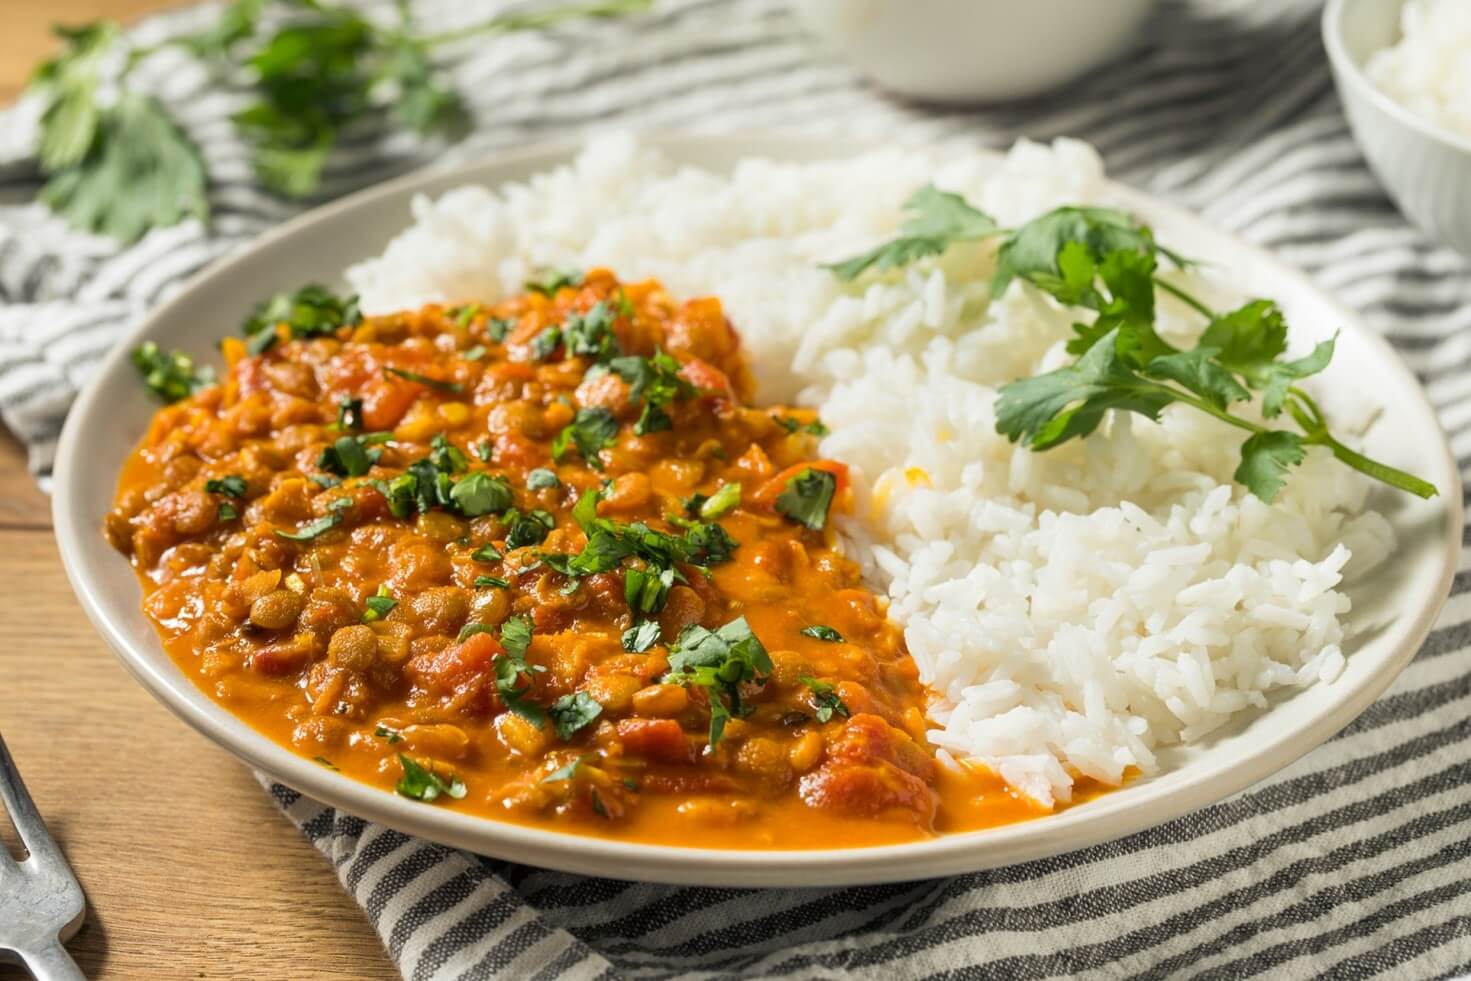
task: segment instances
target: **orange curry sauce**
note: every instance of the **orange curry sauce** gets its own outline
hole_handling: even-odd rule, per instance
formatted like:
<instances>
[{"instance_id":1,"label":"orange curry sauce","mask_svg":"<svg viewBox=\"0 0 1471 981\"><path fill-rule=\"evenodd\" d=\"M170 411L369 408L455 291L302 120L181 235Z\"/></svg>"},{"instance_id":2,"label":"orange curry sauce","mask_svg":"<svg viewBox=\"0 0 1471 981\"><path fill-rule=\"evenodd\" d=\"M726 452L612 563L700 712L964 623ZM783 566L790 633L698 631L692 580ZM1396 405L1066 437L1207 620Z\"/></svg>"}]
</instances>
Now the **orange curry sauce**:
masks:
<instances>
[{"instance_id":1,"label":"orange curry sauce","mask_svg":"<svg viewBox=\"0 0 1471 981\"><path fill-rule=\"evenodd\" d=\"M924 739L926 692L882 601L861 584L857 566L838 552L827 516L851 505L844 465L812 458L819 426L809 410L749 407L750 373L718 299L675 303L656 282L622 285L601 269L576 283L546 286L489 309L436 307L296 332L283 320L251 344L225 342L226 379L160 411L125 468L105 532L143 579L146 609L178 665L222 705L274 740L358 780L441 806L528 825L633 841L727 848L793 849L875 845L1016 821L1043 813L984 772L939 767Z\"/></svg>"}]
</instances>

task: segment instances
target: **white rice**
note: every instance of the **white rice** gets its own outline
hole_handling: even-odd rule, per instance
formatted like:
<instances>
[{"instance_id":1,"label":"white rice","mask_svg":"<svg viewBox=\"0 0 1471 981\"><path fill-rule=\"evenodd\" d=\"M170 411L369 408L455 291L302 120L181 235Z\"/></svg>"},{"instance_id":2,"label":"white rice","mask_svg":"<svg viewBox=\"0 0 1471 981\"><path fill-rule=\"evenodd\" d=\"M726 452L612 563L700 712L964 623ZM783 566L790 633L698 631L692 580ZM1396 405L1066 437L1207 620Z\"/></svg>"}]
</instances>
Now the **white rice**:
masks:
<instances>
[{"instance_id":1,"label":"white rice","mask_svg":"<svg viewBox=\"0 0 1471 981\"><path fill-rule=\"evenodd\" d=\"M864 287L846 287L817 264L847 257L895 233L903 199L928 180L961 194L1010 225L1064 203L1108 203L1099 158L1085 143L1018 144L1002 168L971 158L936 166L920 155L894 151L808 165L743 160L729 177L679 168L626 136L591 143L575 163L495 193L469 186L415 204L415 222L381 256L348 271L368 310L385 311L432 301L496 301L542 265L608 266L625 278L659 277L676 296L718 295L746 341L765 400L794 400L817 407L831 430L821 452L854 465L860 513L843 527L851 551L890 600L924 680L936 691L931 739L943 752L990 765L1017 790L1044 803L1067 799L1079 774L1117 785L1130 767L1153 773L1156 747L1209 734L1237 711L1266 705L1266 692L1334 680L1344 665L1344 580L1376 565L1395 547L1388 522L1364 508L1369 482L1314 450L1274 506L1265 505L1232 482L1241 434L1188 408L1167 410L1160 423L1117 415L1098 434L1039 455L1014 446L993 431L996 386L1061 363L1074 315L1018 282L996 303L988 300L992 250L968 245ZM1197 317L1166 302L1161 330L1181 337L1200 329ZM1192 290L1222 306L1235 300L1220 284L1181 274Z\"/></svg>"},{"instance_id":2,"label":"white rice","mask_svg":"<svg viewBox=\"0 0 1471 981\"><path fill-rule=\"evenodd\" d=\"M1394 45L1375 53L1367 65L1367 73L1376 84L1394 99L1430 121L1471 138L1471 4L1463 0L1408 0L1401 11L1401 39Z\"/></svg>"}]
</instances>

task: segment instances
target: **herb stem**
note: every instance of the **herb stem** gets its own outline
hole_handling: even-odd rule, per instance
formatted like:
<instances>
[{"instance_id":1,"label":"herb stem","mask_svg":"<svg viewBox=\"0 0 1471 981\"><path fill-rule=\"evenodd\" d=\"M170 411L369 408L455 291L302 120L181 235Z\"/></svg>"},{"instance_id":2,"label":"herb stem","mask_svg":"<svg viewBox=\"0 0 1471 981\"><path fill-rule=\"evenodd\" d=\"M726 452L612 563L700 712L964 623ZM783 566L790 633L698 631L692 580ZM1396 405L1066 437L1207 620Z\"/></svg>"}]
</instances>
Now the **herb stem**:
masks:
<instances>
[{"instance_id":1,"label":"herb stem","mask_svg":"<svg viewBox=\"0 0 1471 981\"><path fill-rule=\"evenodd\" d=\"M609 18L647 11L652 5L652 0L594 0L587 3L571 4L546 10L501 14L479 23L456 29L424 35L416 39L416 43L426 46L434 46L480 35L542 29L569 20L581 18Z\"/></svg>"},{"instance_id":2,"label":"herb stem","mask_svg":"<svg viewBox=\"0 0 1471 981\"><path fill-rule=\"evenodd\" d=\"M1153 280L1157 287L1169 293L1188 305L1210 320L1216 320L1217 314L1212 309L1185 291L1158 276L1154 276Z\"/></svg>"},{"instance_id":3,"label":"herb stem","mask_svg":"<svg viewBox=\"0 0 1471 981\"><path fill-rule=\"evenodd\" d=\"M1170 394L1175 400L1196 408L1228 424L1255 434L1269 432L1268 428L1235 415L1208 402L1173 386L1161 385L1159 387Z\"/></svg>"}]
</instances>

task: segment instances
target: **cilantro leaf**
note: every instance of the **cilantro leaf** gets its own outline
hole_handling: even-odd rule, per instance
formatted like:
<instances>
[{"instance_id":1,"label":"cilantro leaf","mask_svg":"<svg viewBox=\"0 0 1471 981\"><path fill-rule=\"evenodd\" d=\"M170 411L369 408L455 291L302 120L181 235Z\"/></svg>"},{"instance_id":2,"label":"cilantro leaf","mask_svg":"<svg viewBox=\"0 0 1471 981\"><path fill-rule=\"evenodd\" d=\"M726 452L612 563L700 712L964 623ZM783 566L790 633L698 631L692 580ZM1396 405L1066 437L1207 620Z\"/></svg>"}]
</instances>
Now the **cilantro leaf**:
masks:
<instances>
[{"instance_id":1,"label":"cilantro leaf","mask_svg":"<svg viewBox=\"0 0 1471 981\"><path fill-rule=\"evenodd\" d=\"M554 439L551 448L553 459L560 462L570 445L574 446L590 467L601 470L603 465L599 455L602 449L616 442L618 423L611 411L603 407L585 407L578 410L573 422L560 431Z\"/></svg>"},{"instance_id":2,"label":"cilantro leaf","mask_svg":"<svg viewBox=\"0 0 1471 981\"><path fill-rule=\"evenodd\" d=\"M621 643L624 650L630 653L643 653L659 642L661 637L661 628L658 622L653 620L641 620L622 634Z\"/></svg>"},{"instance_id":3,"label":"cilantro leaf","mask_svg":"<svg viewBox=\"0 0 1471 981\"><path fill-rule=\"evenodd\" d=\"M463 392L463 386L456 382L437 379L418 373L393 366L384 366L384 374L394 376L438 390L450 393L459 393Z\"/></svg>"},{"instance_id":4,"label":"cilantro leaf","mask_svg":"<svg viewBox=\"0 0 1471 981\"><path fill-rule=\"evenodd\" d=\"M646 568L628 567L625 572L625 600L632 612L644 614L655 614L661 611L667 601L668 593L675 581L675 569L668 567L661 568L653 566Z\"/></svg>"},{"instance_id":5,"label":"cilantro leaf","mask_svg":"<svg viewBox=\"0 0 1471 981\"><path fill-rule=\"evenodd\" d=\"M169 226L191 217L203 223L209 220L205 167L197 147L169 118L160 104L150 97L124 91L113 105L95 111L95 123L87 150L76 162L55 170L39 195L41 201L77 227L132 243L153 227ZM59 159L71 151L60 135L53 135L53 155ZM83 123L69 123L68 140L80 140Z\"/></svg>"},{"instance_id":6,"label":"cilantro leaf","mask_svg":"<svg viewBox=\"0 0 1471 981\"><path fill-rule=\"evenodd\" d=\"M506 511L513 505L514 497L508 483L503 478L490 476L483 472L476 472L467 475L454 483L449 495L455 510L466 517L474 517Z\"/></svg>"},{"instance_id":7,"label":"cilantro leaf","mask_svg":"<svg viewBox=\"0 0 1471 981\"><path fill-rule=\"evenodd\" d=\"M836 489L836 477L828 471L809 467L794 476L775 500L775 507L778 512L812 530L821 530L825 527L831 502Z\"/></svg>"},{"instance_id":8,"label":"cilantro leaf","mask_svg":"<svg viewBox=\"0 0 1471 981\"><path fill-rule=\"evenodd\" d=\"M221 478L207 480L204 486L206 493L219 493L232 498L243 498L248 490L248 485L244 478L237 474L232 474Z\"/></svg>"},{"instance_id":9,"label":"cilantro leaf","mask_svg":"<svg viewBox=\"0 0 1471 981\"><path fill-rule=\"evenodd\" d=\"M523 616L516 616L508 619L501 625L500 638L503 647L512 655L519 658L524 656L529 646L534 630L533 624L529 617Z\"/></svg>"},{"instance_id":10,"label":"cilantro leaf","mask_svg":"<svg viewBox=\"0 0 1471 981\"><path fill-rule=\"evenodd\" d=\"M1241 447L1241 462L1233 475L1234 479L1245 486L1256 496L1269 503L1274 500L1286 480L1288 471L1302 462L1306 454L1303 437L1283 429L1257 433L1248 438Z\"/></svg>"},{"instance_id":11,"label":"cilantro leaf","mask_svg":"<svg viewBox=\"0 0 1471 981\"><path fill-rule=\"evenodd\" d=\"M811 637L822 641L836 643L844 643L844 638L838 631L831 627L823 625L811 625L804 628L799 632L804 636Z\"/></svg>"},{"instance_id":12,"label":"cilantro leaf","mask_svg":"<svg viewBox=\"0 0 1471 981\"><path fill-rule=\"evenodd\" d=\"M1216 359L1220 351L1214 348L1201 346L1191 350L1156 358L1148 363L1146 373L1152 377L1174 381L1219 408L1224 410L1230 402L1250 399L1250 392L1225 368Z\"/></svg>"},{"instance_id":13,"label":"cilantro leaf","mask_svg":"<svg viewBox=\"0 0 1471 981\"><path fill-rule=\"evenodd\" d=\"M697 389L680 375L682 367L678 361L661 350L651 357L630 356L614 358L607 365L630 385L630 399L642 402L642 411L634 426L634 432L638 435L667 430L672 427L672 420L665 408L676 401L689 399L697 395Z\"/></svg>"},{"instance_id":14,"label":"cilantro leaf","mask_svg":"<svg viewBox=\"0 0 1471 981\"><path fill-rule=\"evenodd\" d=\"M279 292L258 304L242 325L242 332L248 335L271 330L279 324L286 324L294 338L306 338L331 335L341 326L353 326L361 322L362 318L356 296L338 296L320 284L310 283L294 291Z\"/></svg>"},{"instance_id":15,"label":"cilantro leaf","mask_svg":"<svg viewBox=\"0 0 1471 981\"><path fill-rule=\"evenodd\" d=\"M514 509L506 514L508 525L506 545L510 550L539 544L545 540L554 523L552 516L543 511L534 511L524 515Z\"/></svg>"},{"instance_id":16,"label":"cilantro leaf","mask_svg":"<svg viewBox=\"0 0 1471 981\"><path fill-rule=\"evenodd\" d=\"M579 691L574 694L562 696L553 703L548 713L560 738L568 741L579 731L592 723L603 712L603 706L590 695L583 691Z\"/></svg>"},{"instance_id":17,"label":"cilantro leaf","mask_svg":"<svg viewBox=\"0 0 1471 981\"><path fill-rule=\"evenodd\" d=\"M1092 346L1075 364L1001 387L996 404L996 430L1014 442L1022 441L1035 450L1044 450L1068 440L1093 433L1109 409L1126 409L1157 420L1160 411L1176 398L1159 385L1137 375L1118 354L1123 328L1117 328Z\"/></svg>"},{"instance_id":18,"label":"cilantro leaf","mask_svg":"<svg viewBox=\"0 0 1471 981\"><path fill-rule=\"evenodd\" d=\"M605 301L600 301L584 313L572 313L561 325L562 341L568 354L589 357L601 362L621 354L621 348L612 330L615 314Z\"/></svg>"},{"instance_id":19,"label":"cilantro leaf","mask_svg":"<svg viewBox=\"0 0 1471 981\"><path fill-rule=\"evenodd\" d=\"M1264 390L1263 412L1269 419L1278 416L1286 400L1290 386L1297 380L1319 373L1327 367L1334 353L1336 338L1319 343L1306 357L1290 362L1274 362L1260 373L1258 379Z\"/></svg>"},{"instance_id":20,"label":"cilantro leaf","mask_svg":"<svg viewBox=\"0 0 1471 981\"><path fill-rule=\"evenodd\" d=\"M833 684L808 676L800 676L799 679L812 693L816 720L821 724L830 721L835 715L844 718L850 718L850 710L837 693Z\"/></svg>"},{"instance_id":21,"label":"cilantro leaf","mask_svg":"<svg viewBox=\"0 0 1471 981\"><path fill-rule=\"evenodd\" d=\"M395 789L400 795L427 803L435 801L441 796L446 796L456 799L463 799L466 795L466 786L456 775L447 780L430 769L423 766L404 753L399 753L398 758L403 770L403 776L396 785Z\"/></svg>"},{"instance_id":22,"label":"cilantro leaf","mask_svg":"<svg viewBox=\"0 0 1471 981\"><path fill-rule=\"evenodd\" d=\"M524 287L527 291L539 293L548 297L553 297L560 290L564 288L580 286L583 281L583 274L577 269L547 269L525 282Z\"/></svg>"},{"instance_id":23,"label":"cilantro leaf","mask_svg":"<svg viewBox=\"0 0 1471 981\"><path fill-rule=\"evenodd\" d=\"M740 617L713 631L697 624L686 627L669 650L670 671L663 677L666 682L697 686L706 689L711 715L708 745L712 748L720 743L727 720L732 717L744 717L750 710L742 701L740 685L750 683L763 683L774 667L764 646L751 630L745 618Z\"/></svg>"},{"instance_id":24,"label":"cilantro leaf","mask_svg":"<svg viewBox=\"0 0 1471 981\"><path fill-rule=\"evenodd\" d=\"M561 482L556 473L548 468L536 468L528 473L526 485L529 490L553 489L561 487Z\"/></svg>"},{"instance_id":25,"label":"cilantro leaf","mask_svg":"<svg viewBox=\"0 0 1471 981\"><path fill-rule=\"evenodd\" d=\"M317 466L324 471L347 477L355 477L365 475L381 457L381 450L368 447L375 442L383 442L392 437L390 433L361 435L343 435L322 451L317 461Z\"/></svg>"},{"instance_id":26,"label":"cilantro leaf","mask_svg":"<svg viewBox=\"0 0 1471 981\"><path fill-rule=\"evenodd\" d=\"M192 358L179 351L165 353L154 341L146 341L132 351L131 357L135 366L142 375L147 388L165 402L177 402L216 382L214 371L209 365L196 366Z\"/></svg>"},{"instance_id":27,"label":"cilantro leaf","mask_svg":"<svg viewBox=\"0 0 1471 981\"><path fill-rule=\"evenodd\" d=\"M870 268L880 271L901 267L924 257L941 254L954 242L976 240L995 234L998 229L993 219L970 205L959 195L939 190L932 185L926 185L914 193L904 204L904 210L913 213L901 228L898 237L865 253L847 260L827 265L841 280L852 281Z\"/></svg>"},{"instance_id":28,"label":"cilantro leaf","mask_svg":"<svg viewBox=\"0 0 1471 981\"><path fill-rule=\"evenodd\" d=\"M1059 256L1069 244L1078 243L1069 253L1074 260L1083 252L1097 264L1109 253L1122 251L1154 255L1156 248L1152 234L1147 227L1136 224L1132 216L1120 210L1094 207L1060 207L1029 222L1009 235L999 250L997 270L992 283L992 296L1000 297L1014 278L1050 283L1055 279L1066 280L1066 274L1058 265Z\"/></svg>"},{"instance_id":29,"label":"cilantro leaf","mask_svg":"<svg viewBox=\"0 0 1471 981\"><path fill-rule=\"evenodd\" d=\"M386 585L380 585L376 593L365 599L366 609L361 618L363 623L369 623L380 619L388 615L398 604L398 600L391 595Z\"/></svg>"},{"instance_id":30,"label":"cilantro leaf","mask_svg":"<svg viewBox=\"0 0 1471 981\"><path fill-rule=\"evenodd\" d=\"M488 543L481 546L471 553L471 557L474 561L481 562L492 562L501 560L503 556L501 552L492 543Z\"/></svg>"},{"instance_id":31,"label":"cilantro leaf","mask_svg":"<svg viewBox=\"0 0 1471 981\"><path fill-rule=\"evenodd\" d=\"M708 521L712 521L724 515L741 504L742 494L742 485L734 482L729 482L724 484L712 495L700 503L697 514L702 518Z\"/></svg>"},{"instance_id":32,"label":"cilantro leaf","mask_svg":"<svg viewBox=\"0 0 1471 981\"><path fill-rule=\"evenodd\" d=\"M351 507L352 502L351 498L344 496L335 499L328 504L329 513L310 522L294 532L288 532L275 528L274 534L283 539L295 541L310 541L336 527L341 523L345 511Z\"/></svg>"}]
</instances>

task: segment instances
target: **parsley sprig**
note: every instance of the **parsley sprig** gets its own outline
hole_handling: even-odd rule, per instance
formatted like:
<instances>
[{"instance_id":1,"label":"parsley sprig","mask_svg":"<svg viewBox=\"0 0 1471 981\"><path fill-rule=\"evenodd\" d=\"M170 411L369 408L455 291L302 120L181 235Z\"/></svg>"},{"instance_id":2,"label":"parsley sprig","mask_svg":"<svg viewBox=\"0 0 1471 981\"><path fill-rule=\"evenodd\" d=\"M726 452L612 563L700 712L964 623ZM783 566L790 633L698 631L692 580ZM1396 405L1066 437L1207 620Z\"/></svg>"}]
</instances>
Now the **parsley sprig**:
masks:
<instances>
[{"instance_id":1,"label":"parsley sprig","mask_svg":"<svg viewBox=\"0 0 1471 981\"><path fill-rule=\"evenodd\" d=\"M307 197L317 192L333 148L353 125L385 116L419 135L455 136L464 131L469 118L464 102L431 57L438 46L478 36L548 28L572 19L613 17L647 10L652 0L596 0L529 12L508 12L458 30L428 34L416 32L407 0L398 3L395 23L381 23L352 8L310 0L234 0L207 29L150 46L135 46L112 20L56 29L65 49L34 72L27 91L42 104L36 157L47 180L40 199L76 227L132 242L148 231L192 217L208 222L207 169L198 147L156 99L132 86L133 68L158 51L171 46L248 76L253 99L232 118L236 129L251 147L254 173L267 188L288 197Z\"/></svg>"},{"instance_id":2,"label":"parsley sprig","mask_svg":"<svg viewBox=\"0 0 1471 981\"><path fill-rule=\"evenodd\" d=\"M905 205L915 214L897 238L862 255L827 267L848 281L870 269L883 270L941 253L956 242L1001 237L991 294L999 297L1014 280L1024 280L1066 306L1092 311L1092 320L1077 323L1067 349L1078 360L1059 369L1002 386L996 406L996 431L1039 452L1094 432L1110 410L1134 412L1156 421L1167 405L1185 404L1247 433L1234 478L1263 501L1272 502L1311 447L1322 446L1343 463L1393 487L1427 498L1438 493L1432 484L1352 450L1331 433L1324 411L1297 382L1324 371L1333 356L1335 340L1323 341L1304 357L1286 360L1287 327L1280 309L1269 300L1253 300L1234 310L1220 313L1159 273L1160 257L1181 268L1189 262L1157 243L1150 229L1118 209L1062 206L1014 230L1005 230L962 198L926 186ZM1180 349L1156 331L1156 291L1174 296L1209 321L1194 347ZM1260 398L1264 423L1232 411L1233 404ZM1272 425L1278 419L1290 419L1296 429Z\"/></svg>"}]
</instances>

